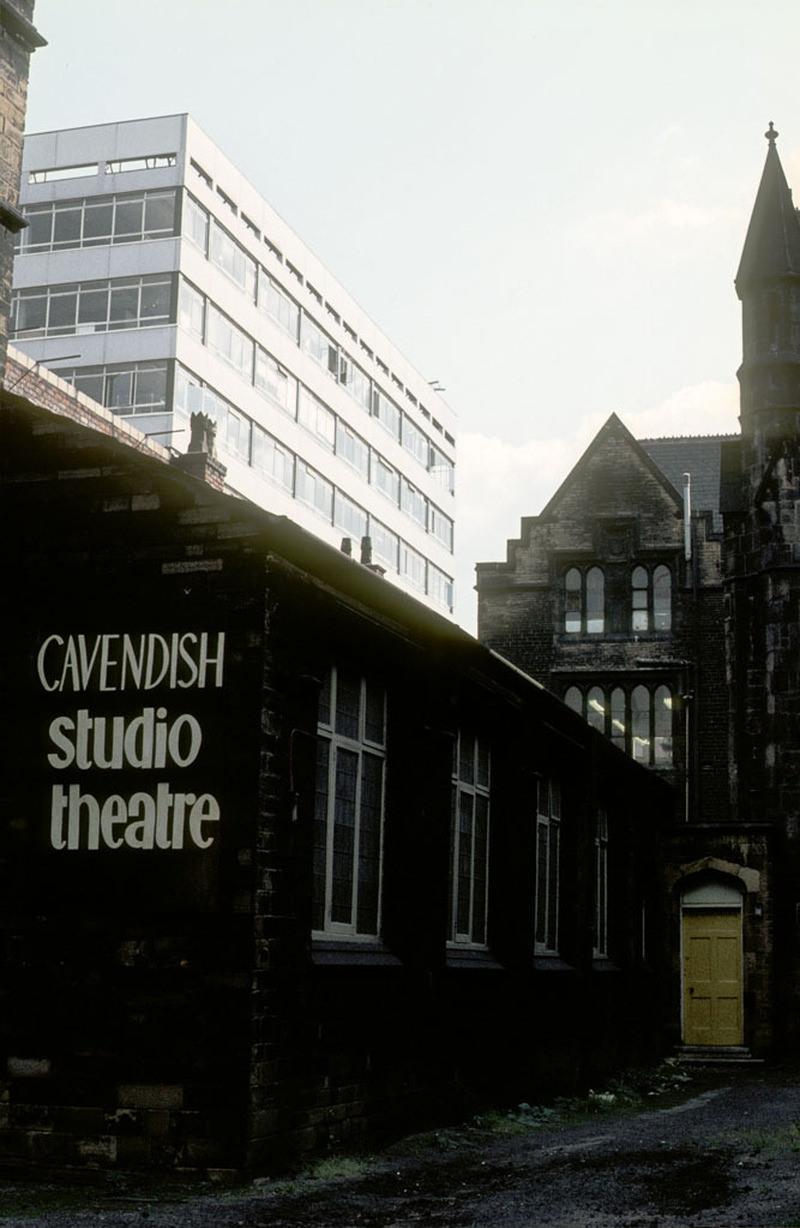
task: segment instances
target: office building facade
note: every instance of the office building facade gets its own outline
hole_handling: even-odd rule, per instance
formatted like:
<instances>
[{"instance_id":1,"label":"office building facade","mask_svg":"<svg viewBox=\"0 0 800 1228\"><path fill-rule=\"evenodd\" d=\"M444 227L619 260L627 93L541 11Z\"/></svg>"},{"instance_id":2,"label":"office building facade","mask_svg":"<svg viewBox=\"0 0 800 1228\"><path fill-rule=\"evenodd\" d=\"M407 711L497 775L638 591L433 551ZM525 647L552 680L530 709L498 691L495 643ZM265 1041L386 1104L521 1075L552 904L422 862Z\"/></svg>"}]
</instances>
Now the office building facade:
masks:
<instances>
[{"instance_id":1,"label":"office building facade","mask_svg":"<svg viewBox=\"0 0 800 1228\"><path fill-rule=\"evenodd\" d=\"M188 451L193 411L206 413L215 424L215 447L230 491L293 520L332 545L349 538L355 553L371 549L371 562L402 588L445 614L453 611L455 416L426 380L412 367L257 191L186 114L30 135L25 141L20 206L29 225L18 238L10 338L24 352L177 453Z\"/></svg>"}]
</instances>

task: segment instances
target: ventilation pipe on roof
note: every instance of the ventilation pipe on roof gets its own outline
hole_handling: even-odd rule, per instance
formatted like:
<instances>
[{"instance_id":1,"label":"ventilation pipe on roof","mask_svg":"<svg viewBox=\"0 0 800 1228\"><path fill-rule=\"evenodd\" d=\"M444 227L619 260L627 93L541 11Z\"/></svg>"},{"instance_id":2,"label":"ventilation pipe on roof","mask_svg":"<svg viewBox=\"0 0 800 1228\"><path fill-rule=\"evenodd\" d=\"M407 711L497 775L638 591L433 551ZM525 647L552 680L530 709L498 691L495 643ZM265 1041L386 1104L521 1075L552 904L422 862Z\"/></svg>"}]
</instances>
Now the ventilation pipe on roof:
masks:
<instances>
[{"instance_id":1,"label":"ventilation pipe on roof","mask_svg":"<svg viewBox=\"0 0 800 1228\"><path fill-rule=\"evenodd\" d=\"M692 556L691 525L691 477L689 473L683 473L683 508L684 530L684 555L687 562L691 560Z\"/></svg>"}]
</instances>

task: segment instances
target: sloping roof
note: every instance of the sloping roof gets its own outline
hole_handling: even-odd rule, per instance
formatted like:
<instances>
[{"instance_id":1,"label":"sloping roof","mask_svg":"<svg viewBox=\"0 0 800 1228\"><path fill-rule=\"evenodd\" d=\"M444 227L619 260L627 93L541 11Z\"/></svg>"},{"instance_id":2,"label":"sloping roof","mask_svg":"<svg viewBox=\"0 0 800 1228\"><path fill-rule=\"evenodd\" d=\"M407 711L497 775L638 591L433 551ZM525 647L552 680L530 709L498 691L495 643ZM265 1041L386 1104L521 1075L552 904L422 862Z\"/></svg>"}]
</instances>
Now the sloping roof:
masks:
<instances>
[{"instance_id":1,"label":"sloping roof","mask_svg":"<svg viewBox=\"0 0 800 1228\"><path fill-rule=\"evenodd\" d=\"M716 435L712 436L691 436L638 440L641 446L678 491L683 492L683 474L689 473L691 480L691 507L694 512L709 511L713 513L713 526L716 531L722 531L722 518L720 512L720 496L721 450L724 442L738 439L737 435Z\"/></svg>"},{"instance_id":2,"label":"sloping roof","mask_svg":"<svg viewBox=\"0 0 800 1228\"><path fill-rule=\"evenodd\" d=\"M800 276L800 223L775 145L777 134L771 125L766 135L770 145L753 209L735 282L740 298L744 286L753 279L787 274Z\"/></svg>"},{"instance_id":3,"label":"sloping roof","mask_svg":"<svg viewBox=\"0 0 800 1228\"><path fill-rule=\"evenodd\" d=\"M642 446L634 437L616 413L612 413L543 509L541 513L542 519L558 515L560 505L565 495L570 489L584 480L585 474L595 456L610 438L629 448L649 470L656 481L667 490L668 495L679 504L681 499L681 481L675 486L666 472L657 465Z\"/></svg>"}]
</instances>

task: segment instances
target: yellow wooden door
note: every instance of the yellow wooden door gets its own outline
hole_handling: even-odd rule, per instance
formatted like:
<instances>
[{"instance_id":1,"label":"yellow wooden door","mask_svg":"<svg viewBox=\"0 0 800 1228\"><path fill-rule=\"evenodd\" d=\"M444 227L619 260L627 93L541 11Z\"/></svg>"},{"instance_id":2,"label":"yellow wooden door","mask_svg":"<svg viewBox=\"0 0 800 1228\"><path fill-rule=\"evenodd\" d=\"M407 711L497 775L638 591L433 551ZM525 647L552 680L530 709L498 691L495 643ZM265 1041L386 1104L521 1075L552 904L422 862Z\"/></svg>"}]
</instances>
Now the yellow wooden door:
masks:
<instances>
[{"instance_id":1,"label":"yellow wooden door","mask_svg":"<svg viewBox=\"0 0 800 1228\"><path fill-rule=\"evenodd\" d=\"M683 915L683 947L684 1043L688 1045L741 1045L743 1041L742 1022L742 982L741 915L738 910L721 911L686 911Z\"/></svg>"}]
</instances>

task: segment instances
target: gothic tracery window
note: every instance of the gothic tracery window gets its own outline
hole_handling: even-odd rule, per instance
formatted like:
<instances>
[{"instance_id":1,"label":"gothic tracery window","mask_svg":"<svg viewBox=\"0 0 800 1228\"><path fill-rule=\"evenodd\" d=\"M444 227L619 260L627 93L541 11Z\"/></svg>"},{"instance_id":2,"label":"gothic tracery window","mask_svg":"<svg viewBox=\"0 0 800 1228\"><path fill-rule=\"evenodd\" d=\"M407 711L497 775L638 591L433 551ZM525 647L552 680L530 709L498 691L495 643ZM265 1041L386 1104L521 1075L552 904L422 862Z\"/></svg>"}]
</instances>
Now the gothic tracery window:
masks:
<instances>
[{"instance_id":1,"label":"gothic tracery window","mask_svg":"<svg viewBox=\"0 0 800 1228\"><path fill-rule=\"evenodd\" d=\"M564 628L567 633L576 633L601 634L605 629L605 576L601 567L593 566L584 573L581 569L574 567L568 569L565 576L565 609Z\"/></svg>"}]
</instances>

